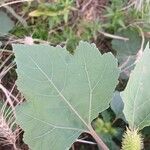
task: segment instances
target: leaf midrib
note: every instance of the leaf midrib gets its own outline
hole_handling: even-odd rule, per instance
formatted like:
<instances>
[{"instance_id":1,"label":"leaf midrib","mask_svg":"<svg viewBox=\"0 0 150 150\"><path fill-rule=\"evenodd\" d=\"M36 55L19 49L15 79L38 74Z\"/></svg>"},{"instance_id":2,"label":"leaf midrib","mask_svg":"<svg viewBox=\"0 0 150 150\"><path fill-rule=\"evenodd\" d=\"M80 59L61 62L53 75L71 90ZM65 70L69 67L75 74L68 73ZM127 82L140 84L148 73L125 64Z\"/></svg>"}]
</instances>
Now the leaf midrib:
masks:
<instances>
[{"instance_id":1,"label":"leaf midrib","mask_svg":"<svg viewBox=\"0 0 150 150\"><path fill-rule=\"evenodd\" d=\"M69 107L77 116L89 130L89 126L88 125L84 120L74 108L67 100L66 98L59 90L55 85L53 82L41 68L36 62L37 61L33 61L35 60L30 56L28 56L35 65L41 72L45 77L51 84L58 93L60 96Z\"/></svg>"}]
</instances>

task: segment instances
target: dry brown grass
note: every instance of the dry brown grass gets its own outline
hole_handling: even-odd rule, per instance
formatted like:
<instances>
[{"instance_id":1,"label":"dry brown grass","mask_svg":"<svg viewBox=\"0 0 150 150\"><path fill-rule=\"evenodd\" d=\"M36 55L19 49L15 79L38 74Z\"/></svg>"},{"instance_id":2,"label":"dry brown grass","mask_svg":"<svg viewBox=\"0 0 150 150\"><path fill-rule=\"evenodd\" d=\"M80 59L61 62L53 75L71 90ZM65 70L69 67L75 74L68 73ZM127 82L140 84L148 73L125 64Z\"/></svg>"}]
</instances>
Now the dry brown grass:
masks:
<instances>
[{"instance_id":1,"label":"dry brown grass","mask_svg":"<svg viewBox=\"0 0 150 150\"><path fill-rule=\"evenodd\" d=\"M3 48L5 49L1 49L0 52L0 105L1 103L0 112L0 145L2 146L11 145L11 148L12 146L14 150L19 150L16 145L16 142L18 138L20 129L19 128L16 124L15 119L16 119L15 112L15 106L16 106L20 103L17 97L18 96L13 95L13 91L15 86L14 84L11 89L6 89L8 88L3 85L7 80L9 83L9 78L8 76L5 80L3 79L9 74L11 70L15 65L15 64L12 60L12 55L14 54L8 51L8 55L4 55L5 51L4 53L6 47ZM4 83L3 80L6 81Z\"/></svg>"}]
</instances>

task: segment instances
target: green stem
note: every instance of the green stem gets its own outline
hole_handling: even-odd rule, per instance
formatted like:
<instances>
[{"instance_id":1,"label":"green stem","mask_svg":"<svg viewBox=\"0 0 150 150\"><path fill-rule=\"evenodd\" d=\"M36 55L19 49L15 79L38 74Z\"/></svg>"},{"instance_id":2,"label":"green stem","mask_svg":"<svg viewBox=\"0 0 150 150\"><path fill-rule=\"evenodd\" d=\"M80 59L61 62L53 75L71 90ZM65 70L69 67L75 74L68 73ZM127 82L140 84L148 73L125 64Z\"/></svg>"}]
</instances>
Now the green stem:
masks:
<instances>
[{"instance_id":1,"label":"green stem","mask_svg":"<svg viewBox=\"0 0 150 150\"><path fill-rule=\"evenodd\" d=\"M102 150L109 150L109 149L105 143L103 141L96 133L92 127L93 126L89 126L90 133L93 138L94 138L98 145L98 148Z\"/></svg>"}]
</instances>

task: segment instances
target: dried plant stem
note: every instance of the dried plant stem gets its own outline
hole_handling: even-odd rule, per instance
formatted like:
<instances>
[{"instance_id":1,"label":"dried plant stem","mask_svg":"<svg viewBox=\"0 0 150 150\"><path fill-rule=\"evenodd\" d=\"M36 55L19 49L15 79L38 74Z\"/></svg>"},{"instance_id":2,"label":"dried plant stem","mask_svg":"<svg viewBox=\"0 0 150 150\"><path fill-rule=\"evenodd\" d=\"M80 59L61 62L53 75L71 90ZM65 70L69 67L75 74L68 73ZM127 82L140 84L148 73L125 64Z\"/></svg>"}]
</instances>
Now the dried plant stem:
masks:
<instances>
[{"instance_id":1,"label":"dried plant stem","mask_svg":"<svg viewBox=\"0 0 150 150\"><path fill-rule=\"evenodd\" d=\"M100 33L107 37L114 39L123 40L124 41L128 41L129 39L125 37L117 36L119 35L114 35L104 32L100 31Z\"/></svg>"},{"instance_id":2,"label":"dried plant stem","mask_svg":"<svg viewBox=\"0 0 150 150\"><path fill-rule=\"evenodd\" d=\"M131 3L125 7L120 9L120 11L124 11L130 8L135 5L135 2L133 2Z\"/></svg>"},{"instance_id":3,"label":"dried plant stem","mask_svg":"<svg viewBox=\"0 0 150 150\"><path fill-rule=\"evenodd\" d=\"M73 144L71 148L73 149L71 150L75 150L75 148Z\"/></svg>"},{"instance_id":4,"label":"dried plant stem","mask_svg":"<svg viewBox=\"0 0 150 150\"><path fill-rule=\"evenodd\" d=\"M19 3L26 2L30 2L34 0L15 0L17 1L8 2L0 5L0 8L5 6Z\"/></svg>"},{"instance_id":5,"label":"dried plant stem","mask_svg":"<svg viewBox=\"0 0 150 150\"><path fill-rule=\"evenodd\" d=\"M17 129L14 131L12 130L14 126L15 122L14 121L14 116L10 114L11 113L11 109L9 113L8 110L6 110L7 103L8 102L4 103L3 107L0 111L0 143L4 145L12 145L14 149L14 150L18 150L16 146L16 137ZM10 123L9 121L10 119Z\"/></svg>"},{"instance_id":6,"label":"dried plant stem","mask_svg":"<svg viewBox=\"0 0 150 150\"><path fill-rule=\"evenodd\" d=\"M78 142L88 144L94 145L97 144L93 142L80 139L77 139L76 142Z\"/></svg>"},{"instance_id":7,"label":"dried plant stem","mask_svg":"<svg viewBox=\"0 0 150 150\"><path fill-rule=\"evenodd\" d=\"M129 69L135 65L136 63L135 62L125 68L121 70L121 73Z\"/></svg>"},{"instance_id":8,"label":"dried plant stem","mask_svg":"<svg viewBox=\"0 0 150 150\"><path fill-rule=\"evenodd\" d=\"M7 92L7 91L3 85L1 84L0 83L0 88L4 93L7 99L7 101L11 107L14 113L15 113L15 111L13 103Z\"/></svg>"},{"instance_id":9,"label":"dried plant stem","mask_svg":"<svg viewBox=\"0 0 150 150\"><path fill-rule=\"evenodd\" d=\"M84 6L81 11L82 12L84 12L86 8L90 5L90 2L91 4L93 0L89 0Z\"/></svg>"},{"instance_id":10,"label":"dried plant stem","mask_svg":"<svg viewBox=\"0 0 150 150\"><path fill-rule=\"evenodd\" d=\"M137 29L138 28L142 38L141 46L140 50L143 51L144 49L145 38L144 33L142 29L139 25L136 25Z\"/></svg>"},{"instance_id":11,"label":"dried plant stem","mask_svg":"<svg viewBox=\"0 0 150 150\"><path fill-rule=\"evenodd\" d=\"M122 63L119 67L121 70L127 65L130 60L130 56L131 57L130 55L126 60L126 61Z\"/></svg>"}]
</instances>

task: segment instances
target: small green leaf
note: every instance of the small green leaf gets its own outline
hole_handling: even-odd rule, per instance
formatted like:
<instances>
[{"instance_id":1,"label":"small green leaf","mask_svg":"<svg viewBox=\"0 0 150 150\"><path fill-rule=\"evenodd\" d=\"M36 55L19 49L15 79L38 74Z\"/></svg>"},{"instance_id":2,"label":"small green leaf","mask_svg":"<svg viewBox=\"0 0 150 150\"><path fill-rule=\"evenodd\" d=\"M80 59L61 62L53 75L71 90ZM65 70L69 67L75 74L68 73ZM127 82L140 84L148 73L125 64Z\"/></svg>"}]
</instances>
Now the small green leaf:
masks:
<instances>
[{"instance_id":1,"label":"small green leaf","mask_svg":"<svg viewBox=\"0 0 150 150\"><path fill-rule=\"evenodd\" d=\"M0 40L0 48L2 46L2 42ZM1 48L0 50L2 50Z\"/></svg>"},{"instance_id":2,"label":"small green leaf","mask_svg":"<svg viewBox=\"0 0 150 150\"><path fill-rule=\"evenodd\" d=\"M120 74L121 79L126 79L126 81L129 77L131 70L133 70L134 66L135 66L134 64L136 60L137 54L141 47L142 38L140 37L138 32L137 29L133 28L126 28L128 29L124 29L114 34L121 36L121 37L125 37L129 39L129 40L126 41L114 39L112 42L112 46L115 51L116 49L117 54L116 56L117 58L122 71L121 76Z\"/></svg>"},{"instance_id":3,"label":"small green leaf","mask_svg":"<svg viewBox=\"0 0 150 150\"><path fill-rule=\"evenodd\" d=\"M17 121L25 131L24 140L32 150L46 150L47 148L50 150L63 150L71 146L82 132L89 131L89 127L91 126L91 121L98 116L98 114L109 107L109 104L113 94L114 89L118 81L119 71L117 67L117 62L111 53L101 55L99 51L94 44L89 44L85 42L81 42L77 48L74 55L69 54L67 50L59 46L55 47L47 45L14 45L17 67L17 72L18 76L17 85L24 95L27 100L28 101L17 108Z\"/></svg>"},{"instance_id":4,"label":"small green leaf","mask_svg":"<svg viewBox=\"0 0 150 150\"><path fill-rule=\"evenodd\" d=\"M124 119L123 111L124 105L124 104L120 95L120 92L116 91L114 94L113 98L110 104L111 108L114 112L117 118L123 118Z\"/></svg>"},{"instance_id":5,"label":"small green leaf","mask_svg":"<svg viewBox=\"0 0 150 150\"><path fill-rule=\"evenodd\" d=\"M124 102L124 113L126 118L129 123L130 128L135 129L133 128L143 129L145 126L149 126L150 124L150 94L149 90L150 86L150 65L149 61L150 55L150 50L149 45L148 43L143 53L142 57L136 65L136 66L130 77L126 88L124 92L121 93L122 98Z\"/></svg>"},{"instance_id":6,"label":"small green leaf","mask_svg":"<svg viewBox=\"0 0 150 150\"><path fill-rule=\"evenodd\" d=\"M132 55L136 55L139 50L141 46L141 42L142 40L140 36L139 35L138 31L134 29L128 28L130 29L124 29L116 33L115 34L119 36L128 38L130 39L126 41L114 39L112 42L112 46L114 50L115 49L117 52L117 57L126 56Z\"/></svg>"},{"instance_id":7,"label":"small green leaf","mask_svg":"<svg viewBox=\"0 0 150 150\"><path fill-rule=\"evenodd\" d=\"M3 35L7 34L13 27L14 25L13 21L7 16L7 14L2 11L0 11L0 36L2 34Z\"/></svg>"}]
</instances>

